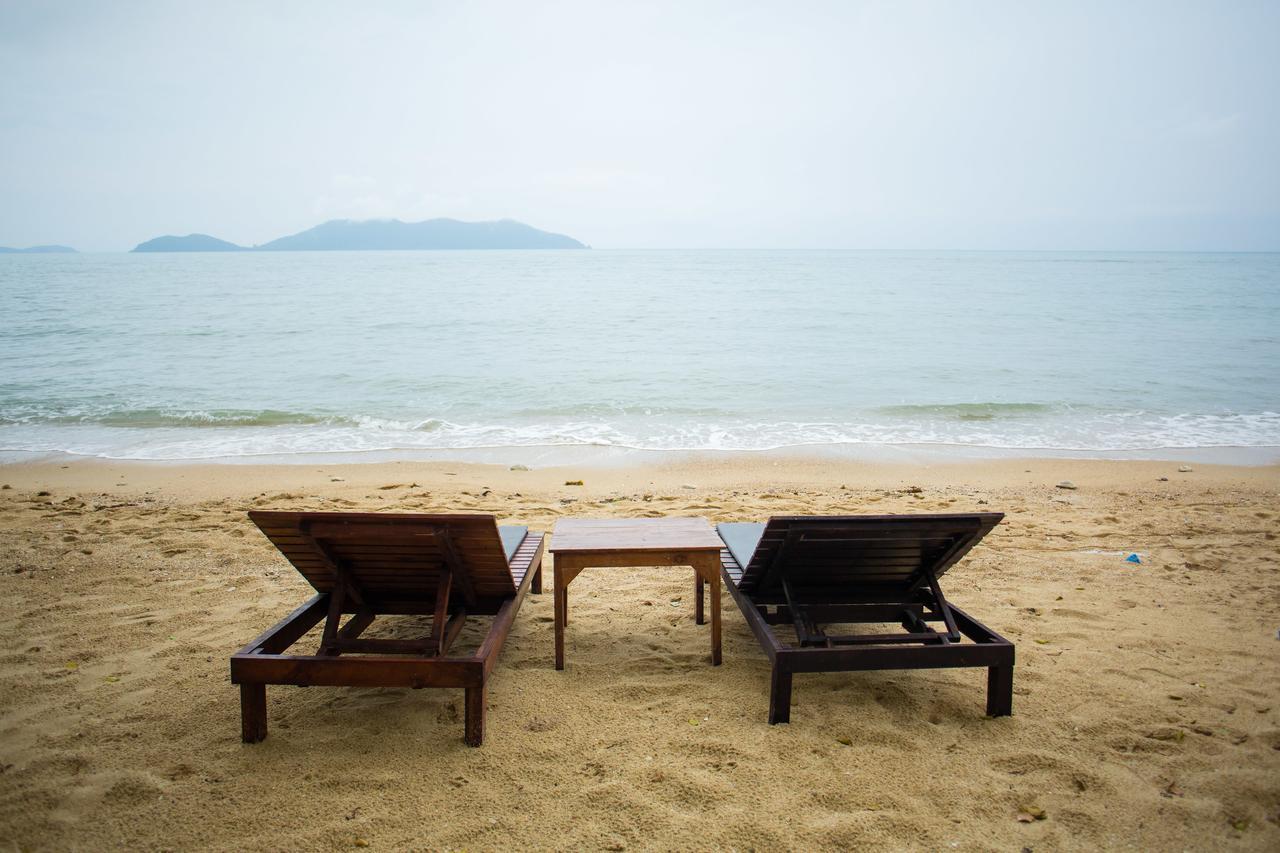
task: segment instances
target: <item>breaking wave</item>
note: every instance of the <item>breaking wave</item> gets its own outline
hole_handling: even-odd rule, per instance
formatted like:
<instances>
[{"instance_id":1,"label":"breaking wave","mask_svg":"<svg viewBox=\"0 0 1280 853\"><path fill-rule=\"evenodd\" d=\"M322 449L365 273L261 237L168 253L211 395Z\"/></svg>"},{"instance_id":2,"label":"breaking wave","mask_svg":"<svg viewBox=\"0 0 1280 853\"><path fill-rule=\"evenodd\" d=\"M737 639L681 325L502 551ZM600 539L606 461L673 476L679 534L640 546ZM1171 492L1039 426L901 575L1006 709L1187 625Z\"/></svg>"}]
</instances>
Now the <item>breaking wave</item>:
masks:
<instances>
[{"instance_id":1,"label":"breaking wave","mask_svg":"<svg viewBox=\"0 0 1280 853\"><path fill-rule=\"evenodd\" d=\"M1109 412L1035 403L984 403L878 407L860 415L831 421L753 418L742 415L603 406L594 409L528 410L493 419L402 418L272 410L188 410L153 408L74 413L60 412L39 418L30 412L0 420L0 451L68 452L109 458L168 460L341 452L470 450L484 448L552 446L590 446L669 451L755 451L818 445L955 445L1006 450L1141 451L1180 448L1280 446L1280 413L1164 414L1145 412Z\"/></svg>"}]
</instances>

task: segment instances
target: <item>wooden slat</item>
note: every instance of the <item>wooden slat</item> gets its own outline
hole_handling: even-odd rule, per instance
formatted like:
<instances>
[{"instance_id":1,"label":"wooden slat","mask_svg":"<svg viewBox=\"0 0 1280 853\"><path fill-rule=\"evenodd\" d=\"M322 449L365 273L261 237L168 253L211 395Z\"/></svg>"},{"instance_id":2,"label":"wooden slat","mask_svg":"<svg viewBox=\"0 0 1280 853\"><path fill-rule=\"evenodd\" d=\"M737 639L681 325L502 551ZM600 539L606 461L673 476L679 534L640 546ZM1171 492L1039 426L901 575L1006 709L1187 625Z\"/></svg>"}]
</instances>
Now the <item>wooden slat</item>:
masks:
<instances>
[{"instance_id":1,"label":"wooden slat","mask_svg":"<svg viewBox=\"0 0 1280 853\"><path fill-rule=\"evenodd\" d=\"M474 588L474 595L489 597L514 594L518 584L507 564L493 515L355 513L254 511L249 516L304 577L319 591L331 590L335 581L333 572L309 543L303 526L318 536L336 559L340 559L369 595L376 597L411 592L418 596L432 596L442 557L435 533L448 530L448 538L458 555L461 591Z\"/></svg>"},{"instance_id":2,"label":"wooden slat","mask_svg":"<svg viewBox=\"0 0 1280 853\"><path fill-rule=\"evenodd\" d=\"M806 576L832 574L849 582L888 582L893 575L910 584L918 581L924 568L941 574L972 548L1003 516L997 513L823 517L772 517L757 547L737 584L746 591L755 591L764 583L784 542L789 543L783 561L794 584L804 582ZM845 570L838 568L842 551Z\"/></svg>"},{"instance_id":3,"label":"wooden slat","mask_svg":"<svg viewBox=\"0 0 1280 853\"><path fill-rule=\"evenodd\" d=\"M553 531L550 549L553 554L566 554L576 552L588 552L592 554L655 551L663 552L720 550L721 542L704 517L684 518L661 518L657 524L654 519L594 519L566 518L558 520Z\"/></svg>"},{"instance_id":4,"label":"wooden slat","mask_svg":"<svg viewBox=\"0 0 1280 853\"><path fill-rule=\"evenodd\" d=\"M439 563L381 562L370 563L356 563L352 569L355 573L376 577L380 576L397 577L434 574L439 568ZM480 581L489 580L495 582L509 581L509 568L504 567L501 571L470 572L470 576ZM312 563L293 563L304 574L329 575L333 572L326 567Z\"/></svg>"},{"instance_id":5,"label":"wooden slat","mask_svg":"<svg viewBox=\"0 0 1280 853\"><path fill-rule=\"evenodd\" d=\"M439 561L442 556L439 551L426 549L380 548L375 545L369 547L355 548L336 546L330 548L331 553L357 558L386 556L390 557L403 556L411 556L424 561ZM468 561L483 565L506 565L501 555L483 554L467 557ZM288 545L279 548L282 553L295 555L302 559L311 559L314 553L310 548L300 545Z\"/></svg>"},{"instance_id":6,"label":"wooden slat","mask_svg":"<svg viewBox=\"0 0 1280 853\"><path fill-rule=\"evenodd\" d=\"M249 682L279 684L352 686L461 687L483 684L484 675L483 663L469 660L386 657L345 657L321 658L309 656L274 655L234 656L231 661L232 678L236 683Z\"/></svg>"}]
</instances>

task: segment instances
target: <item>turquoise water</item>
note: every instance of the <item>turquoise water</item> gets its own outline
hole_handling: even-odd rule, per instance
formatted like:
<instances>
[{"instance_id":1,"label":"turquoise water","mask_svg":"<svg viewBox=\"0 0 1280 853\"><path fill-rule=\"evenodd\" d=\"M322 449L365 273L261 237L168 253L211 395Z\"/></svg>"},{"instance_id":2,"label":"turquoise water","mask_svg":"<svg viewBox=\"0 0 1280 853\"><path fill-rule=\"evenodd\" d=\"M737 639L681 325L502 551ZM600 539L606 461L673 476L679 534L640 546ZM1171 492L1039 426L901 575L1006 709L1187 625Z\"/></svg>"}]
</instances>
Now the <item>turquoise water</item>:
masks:
<instances>
[{"instance_id":1,"label":"turquoise water","mask_svg":"<svg viewBox=\"0 0 1280 853\"><path fill-rule=\"evenodd\" d=\"M163 459L553 445L602 445L628 448L757 450L800 445L938 444L1021 450L1123 451L1280 445L1280 254L902 253L786 251L590 251L582 252L421 252L22 256L0 257L0 448L8 458L53 451L116 458Z\"/></svg>"}]
</instances>

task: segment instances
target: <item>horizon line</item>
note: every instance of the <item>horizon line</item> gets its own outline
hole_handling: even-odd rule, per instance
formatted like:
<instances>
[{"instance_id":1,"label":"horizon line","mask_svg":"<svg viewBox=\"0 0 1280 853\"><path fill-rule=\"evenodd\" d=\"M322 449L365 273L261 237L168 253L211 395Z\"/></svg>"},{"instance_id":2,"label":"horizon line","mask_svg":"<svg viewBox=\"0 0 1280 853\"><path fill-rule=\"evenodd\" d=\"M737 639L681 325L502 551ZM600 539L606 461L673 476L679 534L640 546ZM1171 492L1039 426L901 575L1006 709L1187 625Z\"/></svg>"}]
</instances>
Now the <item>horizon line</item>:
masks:
<instances>
[{"instance_id":1,"label":"horizon line","mask_svg":"<svg viewBox=\"0 0 1280 853\"><path fill-rule=\"evenodd\" d=\"M1263 249L1201 248L1032 248L880 247L802 246L755 246L751 247L731 246L599 246L585 243L588 250L621 251L786 251L873 252L1046 253L1052 252L1075 253L1185 254L1280 254L1280 247ZM542 252L582 251L553 248L513 249L478 249L309 249L272 250L272 254L295 252L335 253L342 252L493 252L497 251L520 252ZM59 245L71 248L72 252L29 253L36 256L75 254L234 254L234 252L210 251L136 252L132 249L77 249L66 244L50 243L38 243L25 247L12 246L18 251L0 254L26 254L28 249L42 246ZM252 252L261 248L260 244L239 247L241 251Z\"/></svg>"}]
</instances>

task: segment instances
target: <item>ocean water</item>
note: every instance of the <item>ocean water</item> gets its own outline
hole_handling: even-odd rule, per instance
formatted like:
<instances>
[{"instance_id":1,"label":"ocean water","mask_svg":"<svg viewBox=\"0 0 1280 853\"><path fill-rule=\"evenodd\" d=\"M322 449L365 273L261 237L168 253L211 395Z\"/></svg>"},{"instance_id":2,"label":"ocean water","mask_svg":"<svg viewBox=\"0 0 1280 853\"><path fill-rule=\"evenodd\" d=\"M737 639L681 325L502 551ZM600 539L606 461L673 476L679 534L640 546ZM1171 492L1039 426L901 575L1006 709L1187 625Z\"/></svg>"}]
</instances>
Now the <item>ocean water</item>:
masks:
<instances>
[{"instance_id":1,"label":"ocean water","mask_svg":"<svg viewBox=\"0 0 1280 853\"><path fill-rule=\"evenodd\" d=\"M760 450L801 446L867 447L916 445L1108 454L1181 448L1280 447L1280 254L770 251L589 251L572 252L416 252L14 256L0 257L0 452L7 461L49 452L131 459L300 458L327 452L401 454L491 448L599 446L663 450Z\"/></svg>"}]
</instances>

